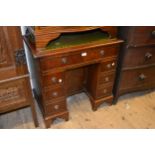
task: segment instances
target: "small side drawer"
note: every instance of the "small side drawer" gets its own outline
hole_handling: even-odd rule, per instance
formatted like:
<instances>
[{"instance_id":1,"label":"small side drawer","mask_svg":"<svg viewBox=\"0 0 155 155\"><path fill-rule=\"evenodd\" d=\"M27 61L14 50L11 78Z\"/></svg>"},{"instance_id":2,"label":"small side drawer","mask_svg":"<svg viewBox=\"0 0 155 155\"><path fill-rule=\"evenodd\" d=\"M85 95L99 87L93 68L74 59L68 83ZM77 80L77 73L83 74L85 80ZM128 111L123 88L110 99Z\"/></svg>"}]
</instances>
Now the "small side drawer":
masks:
<instances>
[{"instance_id":1,"label":"small side drawer","mask_svg":"<svg viewBox=\"0 0 155 155\"><path fill-rule=\"evenodd\" d=\"M11 80L3 83L0 83L0 113L1 113L13 110L30 104L30 98L29 93L31 93L30 86L28 79L28 77L19 79L15 80Z\"/></svg>"},{"instance_id":2,"label":"small side drawer","mask_svg":"<svg viewBox=\"0 0 155 155\"><path fill-rule=\"evenodd\" d=\"M51 104L46 105L44 109L45 109L45 115L47 115L47 116L56 114L67 111L67 107L66 102L65 100L61 100L57 102L55 102Z\"/></svg>"},{"instance_id":3,"label":"small side drawer","mask_svg":"<svg viewBox=\"0 0 155 155\"><path fill-rule=\"evenodd\" d=\"M155 63L155 45L154 47L150 47L146 46L148 47L144 47L130 48L126 49L125 54L123 65L123 67L131 67L140 66L144 65L151 64Z\"/></svg>"},{"instance_id":4,"label":"small side drawer","mask_svg":"<svg viewBox=\"0 0 155 155\"><path fill-rule=\"evenodd\" d=\"M47 74L42 76L41 81L42 79L42 87L52 87L63 86L65 81L64 75L66 74L63 72L59 72L57 73L47 73Z\"/></svg>"},{"instance_id":5,"label":"small side drawer","mask_svg":"<svg viewBox=\"0 0 155 155\"><path fill-rule=\"evenodd\" d=\"M40 63L42 70L49 70L58 67L65 67L71 65L76 65L78 64L90 62L104 59L105 58L112 57L116 57L118 52L119 46L120 45L113 45L109 46L106 46L93 48L85 49L78 51L73 52L66 54L60 55L62 56L56 57L52 56L47 58L42 58L40 61Z\"/></svg>"},{"instance_id":6,"label":"small side drawer","mask_svg":"<svg viewBox=\"0 0 155 155\"><path fill-rule=\"evenodd\" d=\"M136 45L150 44L154 44L155 42L155 26L134 26L132 29L132 30L131 34L132 32L129 43L131 45L137 46Z\"/></svg>"},{"instance_id":7,"label":"small side drawer","mask_svg":"<svg viewBox=\"0 0 155 155\"><path fill-rule=\"evenodd\" d=\"M115 76L115 72L111 72L106 74L103 73L99 75L98 84L99 86L103 84L110 83L112 83L113 84Z\"/></svg>"},{"instance_id":8,"label":"small side drawer","mask_svg":"<svg viewBox=\"0 0 155 155\"><path fill-rule=\"evenodd\" d=\"M62 97L65 97L65 90L64 89L66 88L60 87L52 89L44 89L43 92L43 97L44 101L52 101L56 99L58 99Z\"/></svg>"},{"instance_id":9,"label":"small side drawer","mask_svg":"<svg viewBox=\"0 0 155 155\"><path fill-rule=\"evenodd\" d=\"M114 60L105 61L107 62L102 62L100 69L101 72L103 72L115 70L116 66L116 59L112 59Z\"/></svg>"},{"instance_id":10,"label":"small side drawer","mask_svg":"<svg viewBox=\"0 0 155 155\"><path fill-rule=\"evenodd\" d=\"M98 87L96 94L96 98L99 98L106 97L112 94L112 92L113 86L111 85L100 85L102 86Z\"/></svg>"}]
</instances>

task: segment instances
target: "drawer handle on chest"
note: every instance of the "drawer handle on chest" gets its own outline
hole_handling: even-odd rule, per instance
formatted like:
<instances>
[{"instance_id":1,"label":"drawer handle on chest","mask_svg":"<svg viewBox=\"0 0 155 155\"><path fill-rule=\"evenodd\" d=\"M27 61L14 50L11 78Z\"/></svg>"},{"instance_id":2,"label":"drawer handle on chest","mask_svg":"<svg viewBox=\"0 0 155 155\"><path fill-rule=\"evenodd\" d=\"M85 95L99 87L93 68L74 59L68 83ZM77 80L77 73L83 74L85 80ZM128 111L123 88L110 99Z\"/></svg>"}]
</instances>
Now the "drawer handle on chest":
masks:
<instances>
[{"instance_id":1,"label":"drawer handle on chest","mask_svg":"<svg viewBox=\"0 0 155 155\"><path fill-rule=\"evenodd\" d=\"M54 108L56 110L60 109L59 108L59 105L55 105Z\"/></svg>"},{"instance_id":2,"label":"drawer handle on chest","mask_svg":"<svg viewBox=\"0 0 155 155\"><path fill-rule=\"evenodd\" d=\"M146 60L149 59L151 59L152 55L151 53L147 52L145 55Z\"/></svg>"},{"instance_id":3,"label":"drawer handle on chest","mask_svg":"<svg viewBox=\"0 0 155 155\"><path fill-rule=\"evenodd\" d=\"M82 52L81 55L83 57L87 56L87 52Z\"/></svg>"},{"instance_id":4,"label":"drawer handle on chest","mask_svg":"<svg viewBox=\"0 0 155 155\"><path fill-rule=\"evenodd\" d=\"M140 80L145 80L146 78L147 77L143 74L140 74L139 77Z\"/></svg>"},{"instance_id":5,"label":"drawer handle on chest","mask_svg":"<svg viewBox=\"0 0 155 155\"><path fill-rule=\"evenodd\" d=\"M67 57L66 59L65 57L61 59L62 63L65 64L67 63Z\"/></svg>"},{"instance_id":6,"label":"drawer handle on chest","mask_svg":"<svg viewBox=\"0 0 155 155\"><path fill-rule=\"evenodd\" d=\"M154 38L155 36L155 31L154 29L151 33Z\"/></svg>"}]
</instances>

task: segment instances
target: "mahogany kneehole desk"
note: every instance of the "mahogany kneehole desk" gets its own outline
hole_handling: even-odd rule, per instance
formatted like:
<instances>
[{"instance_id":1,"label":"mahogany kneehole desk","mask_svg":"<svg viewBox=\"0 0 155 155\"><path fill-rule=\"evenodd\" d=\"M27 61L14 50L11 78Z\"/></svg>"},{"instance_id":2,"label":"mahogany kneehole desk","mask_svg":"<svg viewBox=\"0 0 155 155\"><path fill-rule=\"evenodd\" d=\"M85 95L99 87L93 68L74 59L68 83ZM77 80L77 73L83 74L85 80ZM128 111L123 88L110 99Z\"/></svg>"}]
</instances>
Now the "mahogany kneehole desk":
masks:
<instances>
[{"instance_id":1,"label":"mahogany kneehole desk","mask_svg":"<svg viewBox=\"0 0 155 155\"><path fill-rule=\"evenodd\" d=\"M104 102L112 104L113 100L113 87L115 76L115 72L117 63L117 59L120 45L123 41L116 38L117 31L117 27L100 27L60 27L57 30L56 27L28 27L27 32L24 39L30 50L29 54L31 58L32 72L35 77L34 85L35 85L34 91L44 117L46 127L49 128L53 120L58 117L67 120L69 119L69 114L66 103L66 98L71 95L82 92L86 92L91 101L92 109L95 110ZM55 38L47 39L48 34L51 34L55 30L59 31L59 35ZM40 42L36 39L39 35ZM39 45L37 44L43 41L43 44Z\"/></svg>"}]
</instances>

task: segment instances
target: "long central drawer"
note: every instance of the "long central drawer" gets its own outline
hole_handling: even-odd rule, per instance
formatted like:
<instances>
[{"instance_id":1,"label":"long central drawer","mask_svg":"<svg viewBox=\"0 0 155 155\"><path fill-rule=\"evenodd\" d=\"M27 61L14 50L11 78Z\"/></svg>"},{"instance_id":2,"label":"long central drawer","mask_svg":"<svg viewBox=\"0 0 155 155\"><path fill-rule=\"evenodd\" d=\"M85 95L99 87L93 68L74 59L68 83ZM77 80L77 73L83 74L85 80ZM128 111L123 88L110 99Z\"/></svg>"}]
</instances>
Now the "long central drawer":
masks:
<instances>
[{"instance_id":1,"label":"long central drawer","mask_svg":"<svg viewBox=\"0 0 155 155\"><path fill-rule=\"evenodd\" d=\"M57 56L46 57L41 59L40 62L41 70L45 71L46 70L50 70L54 68L61 67L65 67L71 65L75 65L84 63L91 62L104 59L104 58L115 57L116 57L119 49L119 45L117 44L114 45L106 46L91 48L78 51L69 53L68 54L64 54Z\"/></svg>"}]
</instances>

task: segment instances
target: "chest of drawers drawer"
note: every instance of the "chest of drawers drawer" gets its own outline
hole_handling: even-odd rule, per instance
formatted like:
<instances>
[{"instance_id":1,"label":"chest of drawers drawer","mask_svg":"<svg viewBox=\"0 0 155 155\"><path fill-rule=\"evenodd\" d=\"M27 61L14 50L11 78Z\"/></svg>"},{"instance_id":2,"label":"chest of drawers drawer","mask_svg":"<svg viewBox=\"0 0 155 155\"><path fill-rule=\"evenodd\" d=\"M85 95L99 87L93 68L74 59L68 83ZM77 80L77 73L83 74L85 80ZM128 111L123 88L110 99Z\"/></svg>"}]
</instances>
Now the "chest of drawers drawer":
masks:
<instances>
[{"instance_id":1,"label":"chest of drawers drawer","mask_svg":"<svg viewBox=\"0 0 155 155\"><path fill-rule=\"evenodd\" d=\"M104 59L104 58L113 57L117 56L118 50L119 45L114 45L112 46L107 46L92 48L79 51L73 52L69 54L65 54L55 57L54 56L43 58L40 61L40 65L43 71L48 70L59 67L65 67L71 65L75 65L84 63L91 62Z\"/></svg>"},{"instance_id":2,"label":"chest of drawers drawer","mask_svg":"<svg viewBox=\"0 0 155 155\"><path fill-rule=\"evenodd\" d=\"M148 88L154 85L155 87L155 67L146 67L148 68L143 68L131 70L123 71L121 79L121 86L120 84L121 89L127 89L139 87L147 86L147 88Z\"/></svg>"},{"instance_id":3,"label":"chest of drawers drawer","mask_svg":"<svg viewBox=\"0 0 155 155\"><path fill-rule=\"evenodd\" d=\"M129 47L126 51L123 63L123 67L134 67L138 66L147 65L155 63L155 46L147 46L145 47L130 48Z\"/></svg>"},{"instance_id":4,"label":"chest of drawers drawer","mask_svg":"<svg viewBox=\"0 0 155 155\"><path fill-rule=\"evenodd\" d=\"M133 45L135 46L149 44L155 44L155 26L134 26L136 27L132 27L130 32L129 45Z\"/></svg>"}]
</instances>

